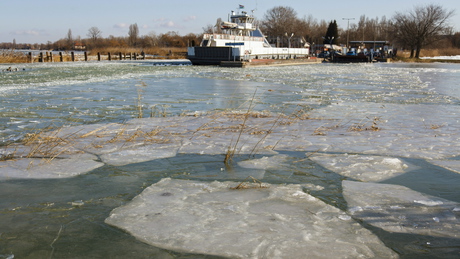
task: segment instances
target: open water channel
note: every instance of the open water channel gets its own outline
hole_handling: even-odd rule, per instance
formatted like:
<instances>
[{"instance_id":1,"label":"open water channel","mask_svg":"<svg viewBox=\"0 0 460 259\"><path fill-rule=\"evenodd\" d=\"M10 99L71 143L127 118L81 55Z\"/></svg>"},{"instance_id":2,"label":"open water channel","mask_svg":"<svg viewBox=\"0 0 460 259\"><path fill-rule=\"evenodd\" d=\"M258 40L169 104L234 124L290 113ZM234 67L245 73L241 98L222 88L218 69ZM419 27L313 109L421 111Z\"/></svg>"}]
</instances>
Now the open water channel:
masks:
<instances>
[{"instance_id":1,"label":"open water channel","mask_svg":"<svg viewBox=\"0 0 460 259\"><path fill-rule=\"evenodd\" d=\"M146 188L165 178L211 181L243 181L248 173L263 182L274 184L302 184L305 192L350 215L351 219L372 232L384 245L402 258L460 258L460 252L460 87L460 64L322 64L274 67L226 68L207 66L159 66L147 61L123 62L51 63L2 65L5 69L9 66L17 67L18 71L0 73L0 151L5 161L0 162L0 258L213 258L218 256L156 247L140 241L125 231L105 223L112 210L129 202ZM173 156L154 158L142 162L126 160L120 165L110 163L76 176L56 179L40 179L36 177L15 177L8 174L7 156L11 145L17 143L28 134L65 127L128 122L139 116L141 106L143 118L157 117L159 126L167 126L160 120L173 117L207 116L222 111L247 111L301 118L303 126L294 133L287 130L272 149L284 158L282 163L251 170L239 163L247 160L249 156L236 154L231 170L224 170L224 152L205 152L207 143L219 142L224 136L218 134ZM354 198L359 192L342 181L398 186L430 198L425 201L414 198L415 205L392 204L377 191L369 199L382 200L380 205L362 204ZM251 159L268 163L272 154L255 153ZM429 211L428 220L407 215L411 211ZM406 191L392 193L395 199L404 200L408 195ZM401 231L384 223L399 221ZM371 217L380 218L376 224ZM392 211L402 207L407 210ZM61 169L71 172L74 168Z\"/></svg>"}]
</instances>

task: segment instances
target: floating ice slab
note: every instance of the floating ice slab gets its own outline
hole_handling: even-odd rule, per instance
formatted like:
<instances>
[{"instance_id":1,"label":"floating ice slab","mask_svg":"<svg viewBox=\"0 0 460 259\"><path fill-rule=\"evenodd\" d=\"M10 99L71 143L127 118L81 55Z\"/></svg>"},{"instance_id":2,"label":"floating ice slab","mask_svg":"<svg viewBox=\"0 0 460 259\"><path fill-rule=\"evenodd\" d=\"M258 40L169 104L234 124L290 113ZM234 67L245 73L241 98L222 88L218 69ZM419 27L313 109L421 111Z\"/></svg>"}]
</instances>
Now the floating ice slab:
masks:
<instances>
[{"instance_id":1,"label":"floating ice slab","mask_svg":"<svg viewBox=\"0 0 460 259\"><path fill-rule=\"evenodd\" d=\"M143 242L162 248L189 253L207 254L237 258L396 258L397 256L393 251L384 246L380 240L369 231L363 228L343 212L303 192L301 185L244 185L249 188L232 189L240 184L236 182L204 182L181 180L167 178L147 188L129 203L112 211L105 222L127 231Z\"/></svg>"},{"instance_id":2,"label":"floating ice slab","mask_svg":"<svg viewBox=\"0 0 460 259\"><path fill-rule=\"evenodd\" d=\"M435 236L460 238L460 226L459 213L460 204L440 198L434 197L417 192L402 186L396 185L372 183L366 183L350 181L343 181L343 193L348 205L348 212L354 217L390 232L412 233Z\"/></svg>"},{"instance_id":3,"label":"floating ice slab","mask_svg":"<svg viewBox=\"0 0 460 259\"><path fill-rule=\"evenodd\" d=\"M398 158L379 156L348 154L316 154L309 157L312 160L320 164L326 168L341 175L358 180L368 182L376 182L381 181L398 176L416 168L415 166L406 164Z\"/></svg>"},{"instance_id":4,"label":"floating ice slab","mask_svg":"<svg viewBox=\"0 0 460 259\"><path fill-rule=\"evenodd\" d=\"M101 156L102 161L106 163L111 165L120 166L129 164L142 162L163 158L172 157L176 156L179 145L148 145L146 146L140 146L135 148L129 149L124 149L119 151L106 154Z\"/></svg>"},{"instance_id":5,"label":"floating ice slab","mask_svg":"<svg viewBox=\"0 0 460 259\"><path fill-rule=\"evenodd\" d=\"M8 179L27 178L40 179L63 178L71 177L82 174L102 166L105 164L95 161L97 157L87 154L82 155L76 155L69 158L57 158L53 159L37 158L22 158L4 161L0 161L0 179Z\"/></svg>"},{"instance_id":6,"label":"floating ice slab","mask_svg":"<svg viewBox=\"0 0 460 259\"><path fill-rule=\"evenodd\" d=\"M246 160L238 162L238 165L241 167L253 169L264 169L264 170L272 168L285 168L290 166L287 164L287 159L290 158L286 155L273 155L275 156L267 157L265 156L259 159L254 159Z\"/></svg>"}]
</instances>

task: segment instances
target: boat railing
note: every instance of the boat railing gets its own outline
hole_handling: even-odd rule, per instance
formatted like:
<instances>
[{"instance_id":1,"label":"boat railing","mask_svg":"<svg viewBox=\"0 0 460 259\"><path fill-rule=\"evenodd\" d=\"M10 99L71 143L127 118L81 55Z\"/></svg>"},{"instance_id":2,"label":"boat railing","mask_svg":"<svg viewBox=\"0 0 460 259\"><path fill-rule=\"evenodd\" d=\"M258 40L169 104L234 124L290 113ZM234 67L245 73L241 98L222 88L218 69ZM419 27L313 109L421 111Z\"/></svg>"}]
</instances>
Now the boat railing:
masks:
<instances>
[{"instance_id":1,"label":"boat railing","mask_svg":"<svg viewBox=\"0 0 460 259\"><path fill-rule=\"evenodd\" d=\"M217 39L225 40L244 41L264 41L264 38L262 37L244 36L235 35L223 34L204 34L203 37L204 40Z\"/></svg>"}]
</instances>

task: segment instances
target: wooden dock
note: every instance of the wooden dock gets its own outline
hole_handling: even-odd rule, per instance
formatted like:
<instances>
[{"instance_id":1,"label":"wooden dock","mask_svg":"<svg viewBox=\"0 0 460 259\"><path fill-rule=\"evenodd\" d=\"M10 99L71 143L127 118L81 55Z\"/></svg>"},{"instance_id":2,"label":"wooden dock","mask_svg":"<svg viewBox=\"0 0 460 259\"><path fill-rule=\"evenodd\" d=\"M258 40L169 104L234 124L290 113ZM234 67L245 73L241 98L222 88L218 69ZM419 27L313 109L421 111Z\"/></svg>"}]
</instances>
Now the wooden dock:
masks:
<instances>
[{"instance_id":1,"label":"wooden dock","mask_svg":"<svg viewBox=\"0 0 460 259\"><path fill-rule=\"evenodd\" d=\"M27 54L30 63L37 62L55 62L57 61L62 62L69 61L73 62L78 61L86 61L95 60L100 61L105 60L109 61L116 60L142 60L146 59L145 53L122 53L122 52L102 54L98 52L97 55L92 57L88 55L86 51L82 53L80 52L77 54L73 51L69 53L64 52L60 52L56 55L52 51L46 52L40 52L35 56L32 51ZM55 56L57 56L57 60Z\"/></svg>"}]
</instances>

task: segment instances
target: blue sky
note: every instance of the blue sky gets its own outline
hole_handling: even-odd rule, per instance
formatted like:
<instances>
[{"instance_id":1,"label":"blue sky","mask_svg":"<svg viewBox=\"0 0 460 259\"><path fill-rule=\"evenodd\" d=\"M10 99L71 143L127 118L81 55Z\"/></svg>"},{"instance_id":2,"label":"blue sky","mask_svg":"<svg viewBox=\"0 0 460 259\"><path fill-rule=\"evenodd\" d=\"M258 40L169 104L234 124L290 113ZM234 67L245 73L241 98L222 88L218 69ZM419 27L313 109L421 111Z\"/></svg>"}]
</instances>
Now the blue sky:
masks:
<instances>
[{"instance_id":1,"label":"blue sky","mask_svg":"<svg viewBox=\"0 0 460 259\"><path fill-rule=\"evenodd\" d=\"M232 10L236 10L239 4L244 5L247 11L257 8L255 14L258 19L262 19L267 10L277 6L289 6L296 10L299 18L311 15L319 21L323 19L327 21L336 20L341 28L346 28L347 24L343 18L356 18L349 23L357 22L361 14L372 18L385 16L390 19L396 12L410 10L417 4L438 4L449 10L455 10L455 16L450 20L456 31L460 31L460 0L429 1L417 0L395 0L373 1L365 0L341 1L284 0L263 0L233 1L201 0L197 1L187 0L132 0L128 1L118 0L80 0L76 1L54 0L0 0L0 42L12 42L14 38L17 43L45 43L49 41L53 42L65 37L70 28L74 37L80 36L86 39L89 28L95 26L102 30L102 37L115 36L127 36L129 24L137 23L142 36L153 32L157 34L173 31L183 35L190 33L201 33L208 24L215 24L217 18L227 19L228 13Z\"/></svg>"}]
</instances>

